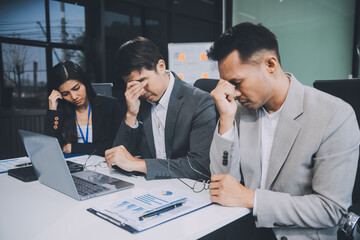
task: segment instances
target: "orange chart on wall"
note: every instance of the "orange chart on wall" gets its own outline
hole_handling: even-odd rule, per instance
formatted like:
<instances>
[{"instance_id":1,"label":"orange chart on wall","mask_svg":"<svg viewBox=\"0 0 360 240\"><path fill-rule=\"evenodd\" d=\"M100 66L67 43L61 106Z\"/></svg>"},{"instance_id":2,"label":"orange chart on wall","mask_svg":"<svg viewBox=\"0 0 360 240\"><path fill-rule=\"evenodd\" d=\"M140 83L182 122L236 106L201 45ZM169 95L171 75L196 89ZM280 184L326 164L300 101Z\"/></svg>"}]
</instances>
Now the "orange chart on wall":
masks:
<instances>
[{"instance_id":1,"label":"orange chart on wall","mask_svg":"<svg viewBox=\"0 0 360 240\"><path fill-rule=\"evenodd\" d=\"M202 78L208 78L208 73L203 73L201 74Z\"/></svg>"},{"instance_id":2,"label":"orange chart on wall","mask_svg":"<svg viewBox=\"0 0 360 240\"><path fill-rule=\"evenodd\" d=\"M207 60L207 55L205 54L200 54L200 60L204 61Z\"/></svg>"},{"instance_id":3,"label":"orange chart on wall","mask_svg":"<svg viewBox=\"0 0 360 240\"><path fill-rule=\"evenodd\" d=\"M185 61L185 54L179 54L178 56L178 60L181 61Z\"/></svg>"}]
</instances>

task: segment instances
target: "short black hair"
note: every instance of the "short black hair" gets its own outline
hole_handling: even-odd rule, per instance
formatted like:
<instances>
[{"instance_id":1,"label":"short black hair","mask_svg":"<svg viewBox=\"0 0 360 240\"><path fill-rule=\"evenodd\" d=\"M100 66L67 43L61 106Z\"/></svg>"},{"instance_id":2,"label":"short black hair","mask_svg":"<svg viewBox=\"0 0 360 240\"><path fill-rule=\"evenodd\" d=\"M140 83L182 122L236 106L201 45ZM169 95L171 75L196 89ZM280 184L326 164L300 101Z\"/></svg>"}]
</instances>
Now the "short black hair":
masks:
<instances>
[{"instance_id":1,"label":"short black hair","mask_svg":"<svg viewBox=\"0 0 360 240\"><path fill-rule=\"evenodd\" d=\"M115 58L115 62L116 72L122 77L130 75L131 72L135 70L141 71L142 68L149 70L155 70L156 72L156 67L159 60L163 58L156 44L150 40L146 38L142 37L137 37L136 39L130 40L125 43L121 45L116 54Z\"/></svg>"},{"instance_id":2,"label":"short black hair","mask_svg":"<svg viewBox=\"0 0 360 240\"><path fill-rule=\"evenodd\" d=\"M245 22L234 26L225 31L213 44L207 52L208 58L215 61L221 61L236 49L239 53L242 61L247 62L256 53L262 50L269 50L274 51L277 57L280 64L280 57L278 43L275 35L268 29L260 24L254 24L249 22Z\"/></svg>"}]
</instances>

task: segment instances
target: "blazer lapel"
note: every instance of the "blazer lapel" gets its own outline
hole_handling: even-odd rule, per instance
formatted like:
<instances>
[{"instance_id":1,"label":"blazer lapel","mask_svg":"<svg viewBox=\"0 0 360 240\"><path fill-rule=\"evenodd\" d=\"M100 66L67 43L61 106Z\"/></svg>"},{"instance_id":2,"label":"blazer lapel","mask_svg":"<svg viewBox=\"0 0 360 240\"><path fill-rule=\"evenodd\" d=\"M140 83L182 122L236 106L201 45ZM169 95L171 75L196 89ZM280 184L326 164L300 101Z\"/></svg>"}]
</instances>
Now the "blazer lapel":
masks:
<instances>
[{"instance_id":1,"label":"blazer lapel","mask_svg":"<svg viewBox=\"0 0 360 240\"><path fill-rule=\"evenodd\" d=\"M258 117L259 111L257 110L251 110L240 106L239 116L235 119L240 119L239 123L238 123L240 135L240 140L239 144L240 152L240 164L241 169L246 169L246 171L242 171L242 175L244 179L244 183L247 188L253 189L257 188L260 184L261 175L259 169L261 169L260 156L261 123L259 116Z\"/></svg>"},{"instance_id":2,"label":"blazer lapel","mask_svg":"<svg viewBox=\"0 0 360 240\"><path fill-rule=\"evenodd\" d=\"M172 92L170 98L167 111L165 127L165 143L166 153L167 157L171 157L172 151L172 147L173 139L175 128L183 102L182 95L183 97L182 84L183 84L182 80L177 77L177 75L172 72L169 74L173 74L175 76L175 80Z\"/></svg>"},{"instance_id":3,"label":"blazer lapel","mask_svg":"<svg viewBox=\"0 0 360 240\"><path fill-rule=\"evenodd\" d=\"M143 107L141 111L140 110L142 116L141 118L145 135L146 140L152 157L156 157L155 147L153 133L152 125L151 110L151 104L145 101L144 100L141 104L143 105Z\"/></svg>"},{"instance_id":4,"label":"blazer lapel","mask_svg":"<svg viewBox=\"0 0 360 240\"><path fill-rule=\"evenodd\" d=\"M291 75L291 80L289 89L288 94L286 99L279 119L278 126L275 133L273 144L270 156L267 177L265 184L265 189L271 189L278 174L286 160L289 153L302 127L299 123L294 120L303 113L303 100L304 90L302 85Z\"/></svg>"}]
</instances>

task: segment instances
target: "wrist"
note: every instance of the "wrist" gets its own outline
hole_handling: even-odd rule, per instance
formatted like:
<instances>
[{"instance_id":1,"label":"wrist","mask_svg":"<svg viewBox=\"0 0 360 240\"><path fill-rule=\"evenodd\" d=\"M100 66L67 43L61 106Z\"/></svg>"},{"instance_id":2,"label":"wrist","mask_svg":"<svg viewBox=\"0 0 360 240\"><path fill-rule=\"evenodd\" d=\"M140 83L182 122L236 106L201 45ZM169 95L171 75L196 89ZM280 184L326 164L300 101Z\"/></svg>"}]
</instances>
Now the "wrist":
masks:
<instances>
[{"instance_id":1,"label":"wrist","mask_svg":"<svg viewBox=\"0 0 360 240\"><path fill-rule=\"evenodd\" d=\"M125 121L128 126L134 126L136 123L137 115L132 114L129 112L127 112L125 117Z\"/></svg>"},{"instance_id":2,"label":"wrist","mask_svg":"<svg viewBox=\"0 0 360 240\"><path fill-rule=\"evenodd\" d=\"M144 159L140 159L135 157L134 156L135 168L134 170L140 172L147 174L145 173L147 173L147 169L145 160Z\"/></svg>"},{"instance_id":3,"label":"wrist","mask_svg":"<svg viewBox=\"0 0 360 240\"><path fill-rule=\"evenodd\" d=\"M56 111L57 110L57 106L55 106L51 104L49 104L49 110Z\"/></svg>"},{"instance_id":4,"label":"wrist","mask_svg":"<svg viewBox=\"0 0 360 240\"><path fill-rule=\"evenodd\" d=\"M232 128L234 120L234 117L224 117L220 116L219 121L219 135L222 135L227 132Z\"/></svg>"},{"instance_id":5,"label":"wrist","mask_svg":"<svg viewBox=\"0 0 360 240\"><path fill-rule=\"evenodd\" d=\"M250 190L249 188L249 195L248 195L249 197L248 202L246 207L250 209L253 209L254 208L255 194L255 190Z\"/></svg>"}]
</instances>

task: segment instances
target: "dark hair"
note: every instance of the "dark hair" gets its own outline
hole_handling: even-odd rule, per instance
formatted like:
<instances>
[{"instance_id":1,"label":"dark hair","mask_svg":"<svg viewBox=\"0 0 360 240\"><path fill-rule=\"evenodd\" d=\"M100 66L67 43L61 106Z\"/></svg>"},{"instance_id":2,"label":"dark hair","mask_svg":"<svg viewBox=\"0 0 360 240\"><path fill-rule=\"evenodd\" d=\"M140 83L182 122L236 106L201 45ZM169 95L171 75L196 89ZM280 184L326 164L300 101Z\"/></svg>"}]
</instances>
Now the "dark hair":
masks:
<instances>
[{"instance_id":1,"label":"dark hair","mask_svg":"<svg viewBox=\"0 0 360 240\"><path fill-rule=\"evenodd\" d=\"M208 59L216 61L220 61L229 55L232 51L236 50L239 52L241 60L244 62L248 62L253 55L258 52L262 50L269 50L274 51L277 56L278 60L280 64L280 56L279 52L278 43L275 35L268 29L260 24L256 25L252 23L246 22L234 26L225 31L214 43L211 47L209 51L207 51Z\"/></svg>"},{"instance_id":2,"label":"dark hair","mask_svg":"<svg viewBox=\"0 0 360 240\"><path fill-rule=\"evenodd\" d=\"M80 66L75 63L71 61L65 61L57 64L52 68L50 74L51 78L52 88L53 89L59 90L59 87L64 83L69 80L76 80L80 82L85 86L86 90L87 97L90 103L93 104L96 94L90 82L85 73ZM59 104L59 111L63 111L64 117L64 122L62 132L62 136L64 144L77 142L77 133L75 117L75 105L66 101L62 101L63 110L61 109Z\"/></svg>"},{"instance_id":3,"label":"dark hair","mask_svg":"<svg viewBox=\"0 0 360 240\"><path fill-rule=\"evenodd\" d=\"M137 70L141 71L142 68L149 70L155 70L156 72L156 67L159 60L163 58L158 48L155 43L148 39L143 37L138 37L134 39L129 41L128 41L120 46L116 54L115 59L115 63L116 71L121 77L128 76L132 71Z\"/></svg>"}]
</instances>

